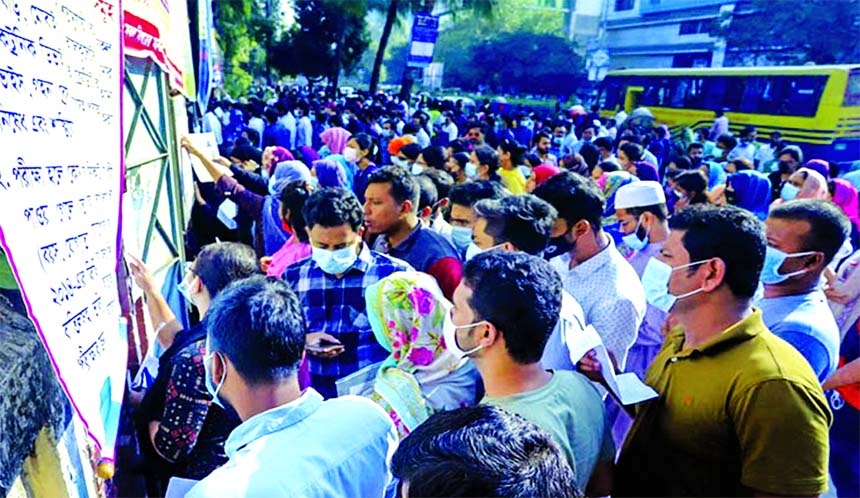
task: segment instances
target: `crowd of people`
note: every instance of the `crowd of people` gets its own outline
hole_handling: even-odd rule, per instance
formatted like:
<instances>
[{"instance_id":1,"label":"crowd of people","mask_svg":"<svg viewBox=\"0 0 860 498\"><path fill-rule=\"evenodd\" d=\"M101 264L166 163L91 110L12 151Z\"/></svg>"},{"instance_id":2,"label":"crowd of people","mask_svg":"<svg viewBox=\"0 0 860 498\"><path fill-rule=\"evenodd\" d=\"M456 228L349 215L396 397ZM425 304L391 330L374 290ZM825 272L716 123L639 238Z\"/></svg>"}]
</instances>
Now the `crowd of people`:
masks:
<instances>
[{"instance_id":1,"label":"crowd of people","mask_svg":"<svg viewBox=\"0 0 860 498\"><path fill-rule=\"evenodd\" d=\"M223 157L209 157L184 138L181 143L215 181L198 183L186 242L190 260L178 289L196 311L200 322L184 330L143 262L128 261L136 282L143 290L161 350L158 373L136 413L151 495L162 494L171 476L199 480L187 496L453 497L458 496L860 496L860 359L860 257L857 177L821 159L805 160L802 150L773 132L765 144L749 126L736 139L721 114L712 127L673 137L666 126L643 126L624 114L602 120L596 108L547 115L485 103L472 109L459 102L360 94L331 100L293 87L270 97L213 101L202 128L215 134ZM606 379L610 372L634 372L658 397L626 406ZM611 365L579 347L589 327L595 329L611 359Z\"/></svg>"}]
</instances>

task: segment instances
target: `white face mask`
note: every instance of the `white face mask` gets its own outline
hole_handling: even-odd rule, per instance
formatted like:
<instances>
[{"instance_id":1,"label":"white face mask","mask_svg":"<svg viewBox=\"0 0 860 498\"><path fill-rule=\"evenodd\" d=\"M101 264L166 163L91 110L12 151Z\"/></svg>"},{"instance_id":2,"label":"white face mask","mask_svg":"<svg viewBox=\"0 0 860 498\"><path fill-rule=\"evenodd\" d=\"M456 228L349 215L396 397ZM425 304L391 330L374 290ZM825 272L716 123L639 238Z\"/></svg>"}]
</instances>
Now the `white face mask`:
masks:
<instances>
[{"instance_id":1,"label":"white face mask","mask_svg":"<svg viewBox=\"0 0 860 498\"><path fill-rule=\"evenodd\" d=\"M348 146L344 148L343 153L344 158L350 163L354 163L358 161L358 152L353 148Z\"/></svg>"},{"instance_id":2,"label":"white face mask","mask_svg":"<svg viewBox=\"0 0 860 498\"><path fill-rule=\"evenodd\" d=\"M458 358L464 360L478 351L483 349L484 345L478 345L466 351L462 350L457 342L456 331L460 329L466 329L475 327L484 323L488 323L486 320L460 326L455 325L451 317L451 313L447 313L445 322L443 328L443 336L445 343L445 348Z\"/></svg>"},{"instance_id":3,"label":"white face mask","mask_svg":"<svg viewBox=\"0 0 860 498\"><path fill-rule=\"evenodd\" d=\"M677 270L705 263L710 260L703 260L686 264L681 266L673 267L664 262L652 257L648 262L641 278L643 287L648 303L665 312L669 313L679 299L683 299L699 293L704 290L700 288L678 296L671 294L669 290L669 282L672 274Z\"/></svg>"}]
</instances>

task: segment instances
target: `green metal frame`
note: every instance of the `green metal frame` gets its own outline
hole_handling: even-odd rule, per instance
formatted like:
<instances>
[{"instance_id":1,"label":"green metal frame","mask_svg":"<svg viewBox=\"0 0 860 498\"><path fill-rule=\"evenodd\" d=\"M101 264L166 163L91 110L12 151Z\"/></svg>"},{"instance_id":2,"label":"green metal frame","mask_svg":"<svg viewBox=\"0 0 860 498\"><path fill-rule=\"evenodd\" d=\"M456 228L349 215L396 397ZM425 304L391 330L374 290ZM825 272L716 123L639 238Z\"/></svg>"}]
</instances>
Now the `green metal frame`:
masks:
<instances>
[{"instance_id":1,"label":"green metal frame","mask_svg":"<svg viewBox=\"0 0 860 498\"><path fill-rule=\"evenodd\" d=\"M132 119L126 134L124 148L126 156L141 130L152 143L157 151L156 155L133 164L126 164L126 180L136 169L158 163L159 173L153 203L153 209L150 214L141 257L146 262L154 233L156 232L173 257L184 261L184 212L178 151L176 141L175 110L169 95L169 90L165 74L150 60L146 60L144 67L142 81L138 89L128 69L129 63L125 67L125 90L134 104ZM145 106L145 97L153 84L158 95L158 113L153 119L152 111ZM158 209L163 194L167 194L170 217L167 229L158 218Z\"/></svg>"}]
</instances>

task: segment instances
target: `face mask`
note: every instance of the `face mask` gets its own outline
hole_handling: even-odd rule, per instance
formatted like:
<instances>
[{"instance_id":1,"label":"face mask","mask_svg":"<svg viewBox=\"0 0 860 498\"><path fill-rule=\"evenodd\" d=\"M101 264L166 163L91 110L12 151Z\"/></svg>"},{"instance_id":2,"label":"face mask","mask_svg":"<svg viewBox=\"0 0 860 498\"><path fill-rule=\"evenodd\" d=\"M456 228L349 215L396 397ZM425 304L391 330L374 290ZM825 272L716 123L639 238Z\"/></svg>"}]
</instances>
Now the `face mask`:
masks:
<instances>
[{"instance_id":1,"label":"face mask","mask_svg":"<svg viewBox=\"0 0 860 498\"><path fill-rule=\"evenodd\" d=\"M218 394L223 386L226 376L226 367L224 370L222 376L216 387L214 386L211 377L210 370L208 367L210 358L214 358L216 352L212 352L204 357L204 375L205 387L207 391L212 398L213 403L225 410L225 404L218 398Z\"/></svg>"},{"instance_id":2,"label":"face mask","mask_svg":"<svg viewBox=\"0 0 860 498\"><path fill-rule=\"evenodd\" d=\"M646 247L649 243L648 234L647 230L644 239L640 239L638 235L639 230L641 226L641 219L637 224L636 229L631 233L622 237L623 242L632 249L636 251L640 251Z\"/></svg>"},{"instance_id":3,"label":"face mask","mask_svg":"<svg viewBox=\"0 0 860 498\"><path fill-rule=\"evenodd\" d=\"M680 199L682 199L686 197L686 194L683 192L677 189L675 189L673 190L676 196Z\"/></svg>"},{"instance_id":4,"label":"face mask","mask_svg":"<svg viewBox=\"0 0 860 498\"><path fill-rule=\"evenodd\" d=\"M483 345L478 345L466 351L462 350L459 345L456 338L456 331L460 329L467 329L472 328L487 322L485 321L481 321L474 323L461 326L457 326L453 324L450 313L448 313L443 328L443 336L445 343L445 348L456 356L457 358L464 359L478 351L483 349Z\"/></svg>"},{"instance_id":5,"label":"face mask","mask_svg":"<svg viewBox=\"0 0 860 498\"><path fill-rule=\"evenodd\" d=\"M452 242L459 251L463 251L465 249L470 245L472 238L472 229L468 227L453 226L451 233Z\"/></svg>"},{"instance_id":6,"label":"face mask","mask_svg":"<svg viewBox=\"0 0 860 498\"><path fill-rule=\"evenodd\" d=\"M357 162L358 159L357 150L351 147L346 147L343 151L343 156L348 162L353 163Z\"/></svg>"},{"instance_id":7,"label":"face mask","mask_svg":"<svg viewBox=\"0 0 860 498\"><path fill-rule=\"evenodd\" d=\"M266 168L262 168L261 173L260 173L263 179L267 181L268 181L270 177L270 173L268 169Z\"/></svg>"},{"instance_id":8,"label":"face mask","mask_svg":"<svg viewBox=\"0 0 860 498\"><path fill-rule=\"evenodd\" d=\"M177 289L187 302L193 304L193 301L191 297L190 287L186 279L184 279L178 284Z\"/></svg>"},{"instance_id":9,"label":"face mask","mask_svg":"<svg viewBox=\"0 0 860 498\"><path fill-rule=\"evenodd\" d=\"M552 258L572 251L575 247L575 242L570 242L567 238L567 232L559 237L551 238L549 241L547 247L544 252L544 258L548 260Z\"/></svg>"},{"instance_id":10,"label":"face mask","mask_svg":"<svg viewBox=\"0 0 860 498\"><path fill-rule=\"evenodd\" d=\"M790 183L786 182L783 186L781 190L780 197L785 201L790 201L795 200L800 190L800 189L794 185Z\"/></svg>"},{"instance_id":11,"label":"face mask","mask_svg":"<svg viewBox=\"0 0 860 498\"><path fill-rule=\"evenodd\" d=\"M416 176L419 175L423 174L424 170L423 166L417 163L413 163L411 167L411 174Z\"/></svg>"},{"instance_id":12,"label":"face mask","mask_svg":"<svg viewBox=\"0 0 860 498\"><path fill-rule=\"evenodd\" d=\"M400 158L396 156L392 156L391 159L393 165L401 167L406 167L406 162Z\"/></svg>"},{"instance_id":13,"label":"face mask","mask_svg":"<svg viewBox=\"0 0 860 498\"><path fill-rule=\"evenodd\" d=\"M552 145L556 147L562 146L561 145L562 143L562 139L559 137L555 137L552 141Z\"/></svg>"},{"instance_id":14,"label":"face mask","mask_svg":"<svg viewBox=\"0 0 860 498\"><path fill-rule=\"evenodd\" d=\"M648 263L642 275L642 282L647 301L652 305L666 313L670 311L678 300L703 292L701 288L678 296L672 295L668 290L670 277L674 271L703 263L709 260L699 261L676 267L672 267L656 258L652 258Z\"/></svg>"},{"instance_id":15,"label":"face mask","mask_svg":"<svg viewBox=\"0 0 860 498\"><path fill-rule=\"evenodd\" d=\"M312 246L312 258L324 272L333 275L337 275L342 274L352 267L358 257L355 246L353 245L335 250L327 250Z\"/></svg>"},{"instance_id":16,"label":"face mask","mask_svg":"<svg viewBox=\"0 0 860 498\"><path fill-rule=\"evenodd\" d=\"M465 166L464 172L468 178L473 179L477 177L478 175L477 167L474 163L469 162Z\"/></svg>"},{"instance_id":17,"label":"face mask","mask_svg":"<svg viewBox=\"0 0 860 498\"><path fill-rule=\"evenodd\" d=\"M504 243L496 245L486 249L482 249L473 242L468 246L465 256L465 261L469 261L474 257L479 254L501 247Z\"/></svg>"},{"instance_id":18,"label":"face mask","mask_svg":"<svg viewBox=\"0 0 860 498\"><path fill-rule=\"evenodd\" d=\"M776 285L792 277L806 273L808 270L804 269L785 274L780 274L779 270L786 259L790 258L810 255L815 254L815 251L811 251L789 254L767 245L764 264L761 275L760 280L763 284L770 285Z\"/></svg>"},{"instance_id":19,"label":"face mask","mask_svg":"<svg viewBox=\"0 0 860 498\"><path fill-rule=\"evenodd\" d=\"M736 203L736 196L735 191L732 191L726 190L725 193L726 200L728 204L735 205Z\"/></svg>"}]
</instances>

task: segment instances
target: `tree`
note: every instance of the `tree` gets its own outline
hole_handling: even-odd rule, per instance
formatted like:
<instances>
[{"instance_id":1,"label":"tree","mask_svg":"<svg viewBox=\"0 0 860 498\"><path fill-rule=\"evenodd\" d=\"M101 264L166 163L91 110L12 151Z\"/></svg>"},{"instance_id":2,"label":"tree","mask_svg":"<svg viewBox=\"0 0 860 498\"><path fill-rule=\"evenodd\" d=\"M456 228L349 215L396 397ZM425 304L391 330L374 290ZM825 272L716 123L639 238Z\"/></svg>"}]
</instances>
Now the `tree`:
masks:
<instances>
[{"instance_id":1,"label":"tree","mask_svg":"<svg viewBox=\"0 0 860 498\"><path fill-rule=\"evenodd\" d=\"M367 7L367 0L296 0L294 7L296 15L296 24L293 31L285 34L273 47L272 66L283 74L296 75L301 73L313 81L328 77L331 89L336 90L340 71L352 72L369 44L369 40L365 28L364 14Z\"/></svg>"},{"instance_id":2,"label":"tree","mask_svg":"<svg viewBox=\"0 0 860 498\"><path fill-rule=\"evenodd\" d=\"M271 3L264 0L224 0L213 2L213 14L216 32L216 37L219 42L224 55L224 86L229 94L236 95L244 93L251 85L255 76L267 74L268 64L268 48L283 26L281 19L270 12Z\"/></svg>"},{"instance_id":3,"label":"tree","mask_svg":"<svg viewBox=\"0 0 860 498\"><path fill-rule=\"evenodd\" d=\"M385 22L374 62L369 89L370 93L375 93L378 87L381 69L391 32L398 17L404 17L413 12L433 12L436 0L369 0L369 8L386 12ZM439 15L455 15L459 12L466 11L481 16L491 16L499 0L448 0L444 3L449 9Z\"/></svg>"},{"instance_id":4,"label":"tree","mask_svg":"<svg viewBox=\"0 0 860 498\"><path fill-rule=\"evenodd\" d=\"M465 25L442 33L437 44L438 59L444 62L446 67L445 78L448 85L468 89L476 89L480 86L485 86L497 93L533 93L547 95L567 95L584 82L583 59L574 52L574 46L562 36L521 31L504 32L484 31L483 37L476 37L472 26Z\"/></svg>"},{"instance_id":5,"label":"tree","mask_svg":"<svg viewBox=\"0 0 860 498\"><path fill-rule=\"evenodd\" d=\"M711 31L726 40L728 52L741 62L756 64L803 64L809 62L819 64L852 63L860 62L860 44L856 43L860 28L860 0L803 0L799 1L750 0L738 4L734 12L720 18Z\"/></svg>"}]
</instances>

